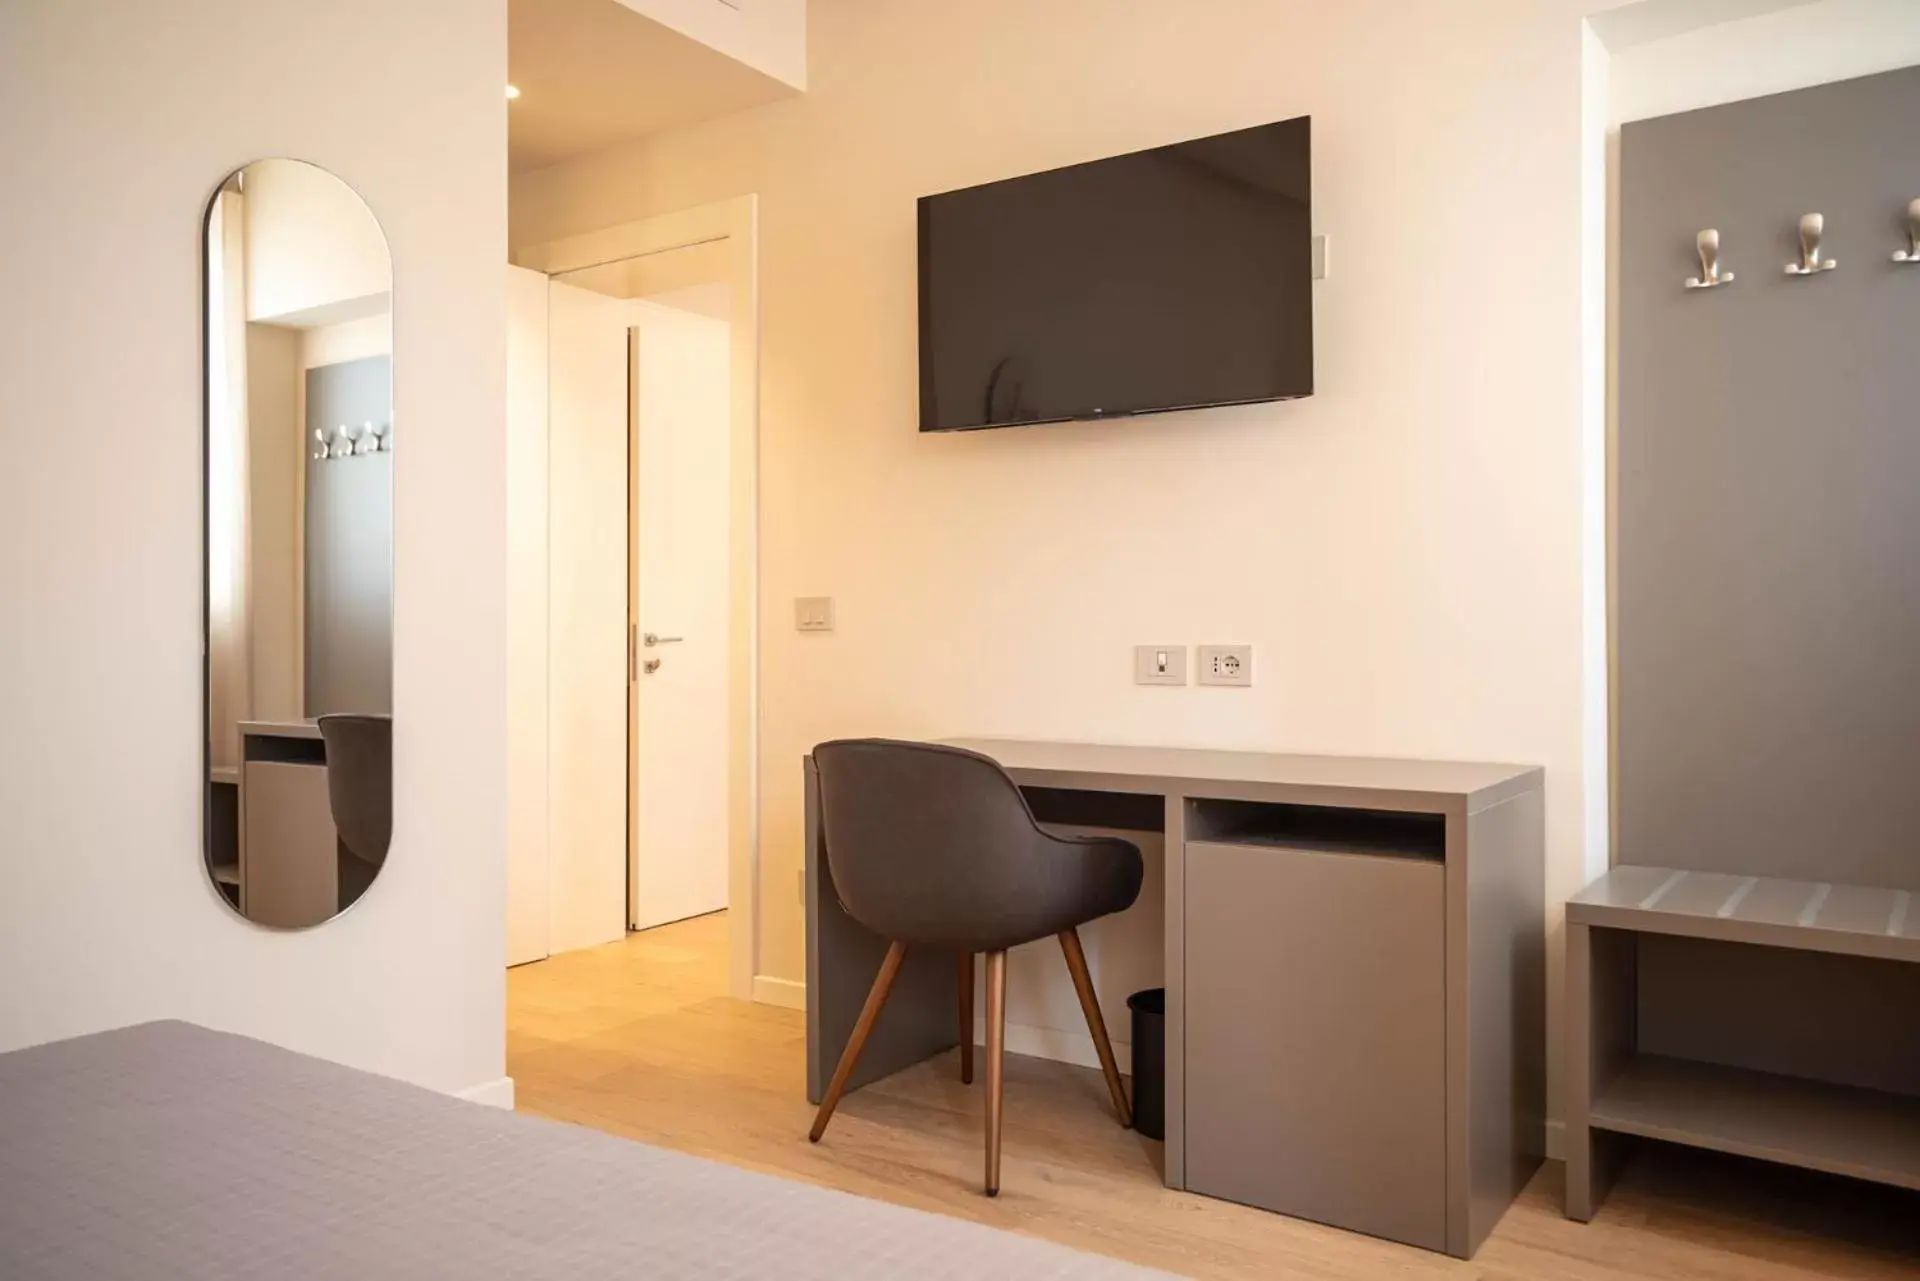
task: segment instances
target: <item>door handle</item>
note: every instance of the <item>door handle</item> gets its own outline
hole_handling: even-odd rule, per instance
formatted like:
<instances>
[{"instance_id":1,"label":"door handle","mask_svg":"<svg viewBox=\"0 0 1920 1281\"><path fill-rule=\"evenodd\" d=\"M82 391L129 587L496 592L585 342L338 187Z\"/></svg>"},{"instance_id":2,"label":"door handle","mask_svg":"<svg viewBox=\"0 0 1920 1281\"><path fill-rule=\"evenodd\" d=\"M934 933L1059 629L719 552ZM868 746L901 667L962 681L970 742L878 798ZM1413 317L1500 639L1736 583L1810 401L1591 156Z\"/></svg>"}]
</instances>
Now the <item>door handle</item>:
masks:
<instances>
[{"instance_id":1,"label":"door handle","mask_svg":"<svg viewBox=\"0 0 1920 1281\"><path fill-rule=\"evenodd\" d=\"M642 644L647 647L653 647L661 645L683 642L684 638L677 636L661 636L655 633L647 632L642 635Z\"/></svg>"}]
</instances>

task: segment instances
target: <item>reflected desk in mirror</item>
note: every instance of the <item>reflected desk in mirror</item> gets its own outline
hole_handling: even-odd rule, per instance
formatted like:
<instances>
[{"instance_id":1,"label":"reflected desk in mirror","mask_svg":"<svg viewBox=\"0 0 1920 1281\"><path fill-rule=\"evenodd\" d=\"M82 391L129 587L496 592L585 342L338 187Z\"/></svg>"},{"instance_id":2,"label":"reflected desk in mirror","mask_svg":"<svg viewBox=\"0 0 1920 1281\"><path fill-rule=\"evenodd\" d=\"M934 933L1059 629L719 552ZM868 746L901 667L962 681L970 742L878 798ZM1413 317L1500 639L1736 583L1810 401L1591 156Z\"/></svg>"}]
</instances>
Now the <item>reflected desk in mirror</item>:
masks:
<instances>
[{"instance_id":1,"label":"reflected desk in mirror","mask_svg":"<svg viewBox=\"0 0 1920 1281\"><path fill-rule=\"evenodd\" d=\"M237 770L215 772L211 781L209 869L216 887L230 905L254 923L279 928L299 928L319 924L350 908L371 884L384 860L384 827L376 839L361 838L361 843L379 851L362 857L344 836L335 817L326 740L316 720L240 722L244 760ZM390 741L390 724L385 717L337 718L368 723ZM390 798L375 797L371 808L390 814ZM370 808L347 801L350 811Z\"/></svg>"}]
</instances>

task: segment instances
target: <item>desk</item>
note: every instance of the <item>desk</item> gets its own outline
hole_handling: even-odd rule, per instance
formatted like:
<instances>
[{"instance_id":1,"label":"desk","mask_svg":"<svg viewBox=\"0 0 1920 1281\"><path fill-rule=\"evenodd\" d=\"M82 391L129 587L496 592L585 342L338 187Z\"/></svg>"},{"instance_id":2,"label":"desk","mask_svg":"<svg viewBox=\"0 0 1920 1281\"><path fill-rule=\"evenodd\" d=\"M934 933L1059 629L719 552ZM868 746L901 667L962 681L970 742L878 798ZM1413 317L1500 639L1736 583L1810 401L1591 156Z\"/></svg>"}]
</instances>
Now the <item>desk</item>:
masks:
<instances>
[{"instance_id":1,"label":"desk","mask_svg":"<svg viewBox=\"0 0 1920 1281\"><path fill-rule=\"evenodd\" d=\"M1166 1186L1226 1196L1469 1258L1544 1158L1545 954L1543 775L1538 767L1002 740L953 740L998 761L1022 788L1041 821L1162 833L1165 841L1166 1107ZM805 766L808 1098L819 1101L887 946L841 910L826 857L812 758ZM956 1046L956 972L950 955L909 951L849 1086L853 1089ZM1282 1054L1293 1090L1276 1093L1261 1064L1232 1060L1249 1052ZM1314 939L1311 969L1283 947ZM1236 1113L1221 1087L1262 1101ZM1355 1116L1366 1122L1352 1143L1339 1127ZM1391 1206L1381 1182L1404 1184Z\"/></svg>"}]
</instances>

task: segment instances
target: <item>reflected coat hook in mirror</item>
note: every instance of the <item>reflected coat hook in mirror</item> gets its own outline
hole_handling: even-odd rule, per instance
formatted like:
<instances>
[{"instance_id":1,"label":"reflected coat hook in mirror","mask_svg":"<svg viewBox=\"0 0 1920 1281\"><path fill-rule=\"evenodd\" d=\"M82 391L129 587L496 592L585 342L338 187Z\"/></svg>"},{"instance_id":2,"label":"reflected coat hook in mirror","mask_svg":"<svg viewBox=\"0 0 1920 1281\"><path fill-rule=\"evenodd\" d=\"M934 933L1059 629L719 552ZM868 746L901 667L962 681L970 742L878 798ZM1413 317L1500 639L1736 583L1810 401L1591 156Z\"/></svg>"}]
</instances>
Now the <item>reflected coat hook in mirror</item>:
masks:
<instances>
[{"instance_id":1,"label":"reflected coat hook in mirror","mask_svg":"<svg viewBox=\"0 0 1920 1281\"><path fill-rule=\"evenodd\" d=\"M1712 288L1733 282L1735 275L1730 271L1722 271L1719 261L1720 239L1718 229L1701 229L1696 238L1696 247L1702 272L1698 277L1687 279L1685 286L1689 289Z\"/></svg>"},{"instance_id":2,"label":"reflected coat hook in mirror","mask_svg":"<svg viewBox=\"0 0 1920 1281\"><path fill-rule=\"evenodd\" d=\"M1920 199L1915 199L1909 203L1906 210L1908 245L1905 249L1896 251L1892 256L1895 263L1912 264L1920 263Z\"/></svg>"},{"instance_id":3,"label":"reflected coat hook in mirror","mask_svg":"<svg viewBox=\"0 0 1920 1281\"><path fill-rule=\"evenodd\" d=\"M1820 255L1824 228L1824 219L1821 213L1809 213L1800 218L1799 233L1801 256L1799 262L1787 264L1785 270L1788 275L1805 276L1835 269L1838 263L1832 259L1822 259Z\"/></svg>"},{"instance_id":4,"label":"reflected coat hook in mirror","mask_svg":"<svg viewBox=\"0 0 1920 1281\"><path fill-rule=\"evenodd\" d=\"M393 448L392 422L378 424L368 421L360 424L340 424L330 431L314 428L314 448L310 456L316 461L369 455L378 452L391 452Z\"/></svg>"}]
</instances>

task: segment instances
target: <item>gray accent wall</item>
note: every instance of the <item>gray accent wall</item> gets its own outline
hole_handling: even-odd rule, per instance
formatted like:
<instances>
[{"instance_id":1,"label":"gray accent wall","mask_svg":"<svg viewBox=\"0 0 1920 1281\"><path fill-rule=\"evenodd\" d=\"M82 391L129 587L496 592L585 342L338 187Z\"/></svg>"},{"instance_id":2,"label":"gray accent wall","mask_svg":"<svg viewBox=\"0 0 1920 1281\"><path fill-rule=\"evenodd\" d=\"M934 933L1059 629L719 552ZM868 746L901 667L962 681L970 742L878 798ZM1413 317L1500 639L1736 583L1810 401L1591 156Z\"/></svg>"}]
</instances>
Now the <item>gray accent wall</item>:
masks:
<instances>
[{"instance_id":1,"label":"gray accent wall","mask_svg":"<svg viewBox=\"0 0 1920 1281\"><path fill-rule=\"evenodd\" d=\"M388 452L324 461L311 458L314 431L346 423L385 423L391 420L391 358L379 356L311 368L306 375L305 605L305 714L311 716L340 712L392 713L393 523L393 454Z\"/></svg>"},{"instance_id":2,"label":"gray accent wall","mask_svg":"<svg viewBox=\"0 0 1920 1281\"><path fill-rule=\"evenodd\" d=\"M1615 495L1615 862L1905 887L1920 887L1920 266L1895 265L1891 254L1906 243L1905 208L1920 192L1920 68L1626 125L1620 146L1619 349ZM1832 271L1801 279L1783 271L1798 255L1798 218L1823 212ZM1690 292L1696 231L1717 226L1732 285Z\"/></svg>"}]
</instances>

